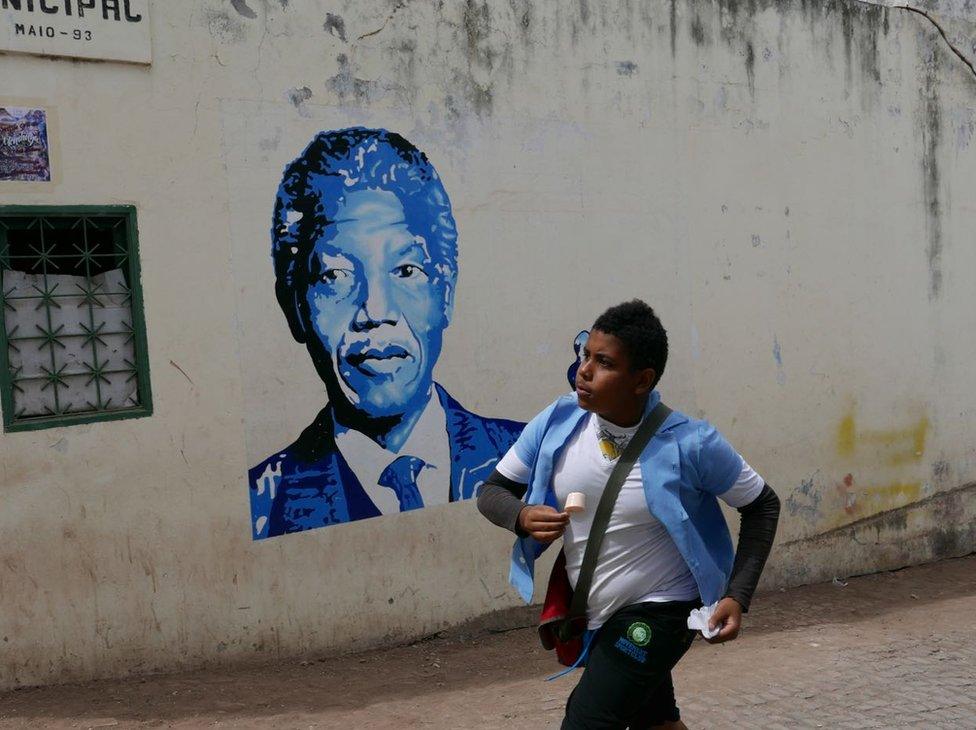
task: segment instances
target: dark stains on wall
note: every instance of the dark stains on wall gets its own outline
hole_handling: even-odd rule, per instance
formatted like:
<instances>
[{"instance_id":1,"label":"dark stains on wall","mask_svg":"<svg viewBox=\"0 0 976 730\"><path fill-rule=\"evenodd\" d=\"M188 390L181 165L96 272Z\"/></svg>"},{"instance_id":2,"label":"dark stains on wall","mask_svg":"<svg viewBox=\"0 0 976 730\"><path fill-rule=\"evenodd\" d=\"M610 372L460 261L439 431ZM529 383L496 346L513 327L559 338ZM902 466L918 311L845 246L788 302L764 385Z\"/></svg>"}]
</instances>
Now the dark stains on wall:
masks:
<instances>
[{"instance_id":1,"label":"dark stains on wall","mask_svg":"<svg viewBox=\"0 0 976 730\"><path fill-rule=\"evenodd\" d=\"M934 481L941 483L947 482L951 476L951 464L945 459L940 459L932 464L932 476Z\"/></svg>"},{"instance_id":2,"label":"dark stains on wall","mask_svg":"<svg viewBox=\"0 0 976 730\"><path fill-rule=\"evenodd\" d=\"M327 13L326 18L323 24L323 30L345 42L347 41L345 24L344 20L341 16L331 13Z\"/></svg>"},{"instance_id":3,"label":"dark stains on wall","mask_svg":"<svg viewBox=\"0 0 976 730\"><path fill-rule=\"evenodd\" d=\"M871 4L841 1L828 4L825 9L827 19L833 13L840 13L845 65L845 81L849 92L852 87L855 68L859 70L861 75L869 85L880 86L881 82L878 41L880 32L886 34L888 28L887 17L889 9Z\"/></svg>"},{"instance_id":4,"label":"dark stains on wall","mask_svg":"<svg viewBox=\"0 0 976 730\"><path fill-rule=\"evenodd\" d=\"M413 38L408 38L395 43L390 49L395 56L400 71L405 78L411 81L416 77L417 65L417 43Z\"/></svg>"},{"instance_id":5,"label":"dark stains on wall","mask_svg":"<svg viewBox=\"0 0 976 730\"><path fill-rule=\"evenodd\" d=\"M776 22L771 15L779 13L781 30L789 18L802 21L800 13L806 14L825 52L847 62L847 75L858 98L866 105L877 101L883 72L879 48L892 10L850 0L722 0L680 5L675 0L657 4L628 0L597 5L591 0L575 0L561 9L546 9L535 0L464 0L455 4L434 1L437 28L422 29L428 12L405 0L387 0L388 15L379 18L366 37L379 34L399 11L404 16L418 14L408 26L418 35L435 38L432 49L420 55L416 47L429 48L418 36L412 48L396 47L401 38L415 38L402 32L374 47L392 61L392 79L372 82L357 78L347 66L357 56L353 49L328 84L342 99L365 99L369 92L392 91L410 98L427 64L438 64L447 57L449 41L463 50L466 61L447 71L455 106L460 113L490 114L503 83L519 84L519 66L542 51L564 52L556 47L574 36L580 44L601 23L622 38L631 38L635 50L620 50L617 58L634 59L609 63L610 73L633 77L643 57L628 55L651 43L670 43L671 56L676 57L683 32L691 43L680 49L684 55L714 43L725 43L740 64L737 75L755 100L757 85L767 82L771 64L780 64L780 79L791 62L802 63L766 35ZM356 33L337 12L324 13L323 30L347 43L356 43ZM586 59L576 58L580 65L575 83L583 88L596 81L586 76ZM872 83L857 84L861 74ZM241 3L259 10L254 0ZM240 17L226 8L235 21ZM276 0L262 0L270 7Z\"/></svg>"},{"instance_id":6,"label":"dark stains on wall","mask_svg":"<svg viewBox=\"0 0 976 730\"><path fill-rule=\"evenodd\" d=\"M852 84L852 79L854 64L853 52L854 32L854 10L851 3L842 3L839 7L841 15L841 22L844 48L845 68L845 77L846 87L849 94Z\"/></svg>"},{"instance_id":7,"label":"dark stains on wall","mask_svg":"<svg viewBox=\"0 0 976 730\"><path fill-rule=\"evenodd\" d=\"M929 543L933 556L937 558L954 557L971 552L976 541L976 522L970 521L967 525L960 524L959 516L967 513L967 504L971 505L976 492L976 485L971 484L960 488L956 488L943 493L945 498L934 501L935 521L941 526L929 536ZM936 471L935 464L932 471Z\"/></svg>"},{"instance_id":8,"label":"dark stains on wall","mask_svg":"<svg viewBox=\"0 0 976 730\"><path fill-rule=\"evenodd\" d=\"M933 555L940 557L948 557L958 555L961 551L961 547L962 542L960 532L946 529L937 529L931 536L931 547Z\"/></svg>"},{"instance_id":9,"label":"dark stains on wall","mask_svg":"<svg viewBox=\"0 0 976 730\"><path fill-rule=\"evenodd\" d=\"M578 18L573 17L570 22L571 36L571 42L574 47L578 44L581 31L593 32L590 23L592 15L588 0L578 0L578 7L579 11ZM605 23L605 3L600 3L598 6Z\"/></svg>"},{"instance_id":10,"label":"dark stains on wall","mask_svg":"<svg viewBox=\"0 0 976 730\"><path fill-rule=\"evenodd\" d=\"M385 49L384 54L395 77L393 81L389 82L377 81L380 88L372 90L371 99L377 99L379 93L393 93L396 97L397 103L403 107L413 109L417 99L416 89L424 83L418 72L424 58L418 54L418 41L411 37L407 37L395 41Z\"/></svg>"},{"instance_id":11,"label":"dark stains on wall","mask_svg":"<svg viewBox=\"0 0 976 730\"><path fill-rule=\"evenodd\" d=\"M715 0L713 4L718 6L718 37L737 55L743 58L750 96L755 99L756 56L754 43L757 33L755 25L755 17L759 10L755 2L744 3L737 0ZM690 29L692 39L699 48L709 42L707 27L704 22L696 18L700 27L696 29L694 21Z\"/></svg>"},{"instance_id":12,"label":"dark stains on wall","mask_svg":"<svg viewBox=\"0 0 976 730\"><path fill-rule=\"evenodd\" d=\"M288 99L292 105L298 108L307 101L312 98L313 94L311 89L307 86L292 88L287 93Z\"/></svg>"},{"instance_id":13,"label":"dark stains on wall","mask_svg":"<svg viewBox=\"0 0 976 730\"><path fill-rule=\"evenodd\" d=\"M722 41L743 58L751 92L755 92L756 48L762 49L762 60L768 62L778 55L758 44L757 17L771 8L784 17L794 11L806 18L811 32L824 36L824 51L829 58L833 51L835 32L839 32L845 66L844 70L848 93L854 88L855 72L867 82L858 88L858 93L866 106L872 105L879 95L882 79L879 45L883 36L889 32L891 9L858 0L730 0L713 0L709 3L699 5L689 25L689 37L699 48L709 43L708 31L712 27ZM705 7L718 10L716 19L713 12L706 12ZM672 19L675 3L671 2Z\"/></svg>"},{"instance_id":14,"label":"dark stains on wall","mask_svg":"<svg viewBox=\"0 0 976 730\"><path fill-rule=\"evenodd\" d=\"M526 56L531 53L535 44L532 35L535 19L533 15L534 0L509 0L508 4L511 18L516 25L518 33L518 42L521 49Z\"/></svg>"},{"instance_id":15,"label":"dark stains on wall","mask_svg":"<svg viewBox=\"0 0 976 730\"><path fill-rule=\"evenodd\" d=\"M676 0L670 0L669 20L670 26L670 46L672 58L676 56L677 23L677 15Z\"/></svg>"},{"instance_id":16,"label":"dark stains on wall","mask_svg":"<svg viewBox=\"0 0 976 730\"><path fill-rule=\"evenodd\" d=\"M740 21L740 9L738 0L718 0L719 9L720 33L723 40L731 47L745 40L746 34L750 32Z\"/></svg>"},{"instance_id":17,"label":"dark stains on wall","mask_svg":"<svg viewBox=\"0 0 976 730\"><path fill-rule=\"evenodd\" d=\"M943 250L942 209L940 194L940 171L938 157L942 134L942 116L939 97L938 78L940 54L934 44L925 52L923 84L919 91L920 97L920 118L918 124L923 144L921 166L927 240L926 253L929 276L928 294L930 301L940 297L943 282L942 259Z\"/></svg>"},{"instance_id":18,"label":"dark stains on wall","mask_svg":"<svg viewBox=\"0 0 976 730\"><path fill-rule=\"evenodd\" d=\"M959 488L955 488L943 493L945 498L934 501L935 515L937 524L948 525L958 521L959 515L966 514L966 504L972 504L972 500L976 493L976 484L970 484ZM976 523L970 523L971 528L976 529Z\"/></svg>"},{"instance_id":19,"label":"dark stains on wall","mask_svg":"<svg viewBox=\"0 0 976 730\"><path fill-rule=\"evenodd\" d=\"M247 27L239 18L233 17L224 11L208 11L206 17L209 33L216 41L239 43L245 40L247 32Z\"/></svg>"},{"instance_id":20,"label":"dark stains on wall","mask_svg":"<svg viewBox=\"0 0 976 730\"><path fill-rule=\"evenodd\" d=\"M231 0L231 4L234 10L243 17L251 19L257 18L257 13L248 6L246 0Z\"/></svg>"},{"instance_id":21,"label":"dark stains on wall","mask_svg":"<svg viewBox=\"0 0 976 730\"><path fill-rule=\"evenodd\" d=\"M493 67L494 53L490 45L491 24L489 7L487 1L480 4L474 0L466 0L463 12L462 21L467 57L472 64L481 66L490 71Z\"/></svg>"},{"instance_id":22,"label":"dark stains on wall","mask_svg":"<svg viewBox=\"0 0 976 730\"><path fill-rule=\"evenodd\" d=\"M369 32L357 37L348 22L343 29L350 45L365 38L380 38L379 43L372 43L364 53L382 53L391 78L384 75L371 81L356 77L356 48L338 57L339 69L325 84L344 101L375 102L393 93L399 104L412 108L417 102L417 90L428 83L428 69L435 65L447 77L440 82L444 89L441 104L448 119L455 121L470 116L487 117L492 113L499 83L515 87L519 82L518 69L538 47L537 36L549 20L549 15L540 15L535 0L510 0L492 3L488 0L467 0L453 5L435 0L436 26L420 32L421 24L429 20L424 4L390 0L392 11ZM402 16L411 33L388 34L393 18ZM334 22L325 29L335 35L340 31ZM464 56L459 64L455 54L459 49ZM551 18L558 25L559 16Z\"/></svg>"},{"instance_id":23,"label":"dark stains on wall","mask_svg":"<svg viewBox=\"0 0 976 730\"><path fill-rule=\"evenodd\" d=\"M338 73L326 80L326 87L336 94L341 102L354 101L362 105L368 100L375 82L358 78L354 76L348 56L340 53L336 58L339 67Z\"/></svg>"},{"instance_id":24,"label":"dark stains on wall","mask_svg":"<svg viewBox=\"0 0 976 730\"><path fill-rule=\"evenodd\" d=\"M747 78L750 94L754 99L755 95L755 54L752 41L747 41L746 46L745 64L746 68Z\"/></svg>"},{"instance_id":25,"label":"dark stains on wall","mask_svg":"<svg viewBox=\"0 0 976 730\"><path fill-rule=\"evenodd\" d=\"M655 19L652 12L650 3L644 2L639 3L640 21L646 29L649 35L655 30Z\"/></svg>"},{"instance_id":26,"label":"dark stains on wall","mask_svg":"<svg viewBox=\"0 0 976 730\"><path fill-rule=\"evenodd\" d=\"M618 75L625 76L633 76L636 72L638 68L638 64L636 62L627 60L629 61L620 61L616 63L616 70Z\"/></svg>"},{"instance_id":27,"label":"dark stains on wall","mask_svg":"<svg viewBox=\"0 0 976 730\"><path fill-rule=\"evenodd\" d=\"M471 79L467 79L466 88L466 97L473 107L477 115L481 116L489 114L491 112L493 101L493 92L490 84L482 84Z\"/></svg>"},{"instance_id":28,"label":"dark stains on wall","mask_svg":"<svg viewBox=\"0 0 976 730\"><path fill-rule=\"evenodd\" d=\"M777 547L779 559L792 580L821 580L837 574L838 566L855 565L843 559L852 550L871 551L876 569L894 569L927 560L957 557L971 552L976 544L976 523L963 518L976 493L976 484L969 483L947 491L939 492L911 504L864 518L853 523L821 533L780 543ZM931 518L919 523L915 515L932 514Z\"/></svg>"},{"instance_id":29,"label":"dark stains on wall","mask_svg":"<svg viewBox=\"0 0 976 730\"><path fill-rule=\"evenodd\" d=\"M861 64L863 75L879 87L881 83L881 76L878 27L882 28L882 34L887 35L889 26L888 21L889 8L877 6L861 6L860 10L862 15L861 31L860 36Z\"/></svg>"},{"instance_id":30,"label":"dark stains on wall","mask_svg":"<svg viewBox=\"0 0 976 730\"><path fill-rule=\"evenodd\" d=\"M692 20L690 27L690 34L693 41L696 45L700 47L706 44L706 38L705 29L700 15L696 13Z\"/></svg>"},{"instance_id":31,"label":"dark stains on wall","mask_svg":"<svg viewBox=\"0 0 976 730\"><path fill-rule=\"evenodd\" d=\"M462 14L462 26L464 45L469 68L467 74L459 73L455 75L455 81L464 91L464 95L478 116L486 115L491 113L493 102L493 92L490 77L496 63L497 52L491 46L491 17L489 3L485 0L480 3L475 0L466 0ZM475 78L475 70L480 71L481 80ZM512 51L508 48L509 58Z\"/></svg>"},{"instance_id":32,"label":"dark stains on wall","mask_svg":"<svg viewBox=\"0 0 976 730\"><path fill-rule=\"evenodd\" d=\"M601 26L618 38L624 38L632 44L639 44L638 36L641 34L642 28L636 16L635 4L634 0L618 0L614 3L603 3L599 5L600 10Z\"/></svg>"},{"instance_id":33,"label":"dark stains on wall","mask_svg":"<svg viewBox=\"0 0 976 730\"><path fill-rule=\"evenodd\" d=\"M580 19L584 25L589 24L590 15L590 11L589 7L588 0L579 0Z\"/></svg>"},{"instance_id":34,"label":"dark stains on wall","mask_svg":"<svg viewBox=\"0 0 976 730\"><path fill-rule=\"evenodd\" d=\"M445 109L448 119L455 122L460 119L462 111L455 97L451 94L445 95L444 104Z\"/></svg>"},{"instance_id":35,"label":"dark stains on wall","mask_svg":"<svg viewBox=\"0 0 976 730\"><path fill-rule=\"evenodd\" d=\"M908 529L908 514L913 505L910 504L905 506L888 511L866 518L862 521L859 521L855 524L862 524L870 529L874 529L876 538L879 539L886 532L902 532Z\"/></svg>"}]
</instances>

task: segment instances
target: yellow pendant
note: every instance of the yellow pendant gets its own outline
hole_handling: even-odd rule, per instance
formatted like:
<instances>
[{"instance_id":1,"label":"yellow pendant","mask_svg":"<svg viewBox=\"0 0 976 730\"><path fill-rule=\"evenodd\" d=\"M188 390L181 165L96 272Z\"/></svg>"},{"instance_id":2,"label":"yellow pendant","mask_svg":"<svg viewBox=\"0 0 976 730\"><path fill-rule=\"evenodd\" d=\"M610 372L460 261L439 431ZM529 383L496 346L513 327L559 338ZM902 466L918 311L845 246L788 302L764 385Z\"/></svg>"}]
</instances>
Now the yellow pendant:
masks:
<instances>
[{"instance_id":1,"label":"yellow pendant","mask_svg":"<svg viewBox=\"0 0 976 730\"><path fill-rule=\"evenodd\" d=\"M619 457L621 452L619 446L614 441L607 439L600 439L599 443L602 455L609 460L615 460Z\"/></svg>"}]
</instances>

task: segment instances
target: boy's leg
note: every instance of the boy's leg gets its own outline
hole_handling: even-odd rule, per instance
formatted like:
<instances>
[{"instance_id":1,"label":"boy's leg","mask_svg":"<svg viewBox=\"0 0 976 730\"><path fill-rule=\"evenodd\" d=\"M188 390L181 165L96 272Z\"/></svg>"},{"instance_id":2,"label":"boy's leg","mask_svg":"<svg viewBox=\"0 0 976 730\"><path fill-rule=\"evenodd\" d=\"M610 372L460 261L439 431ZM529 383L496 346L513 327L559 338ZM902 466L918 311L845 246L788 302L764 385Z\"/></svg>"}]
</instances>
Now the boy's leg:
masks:
<instances>
[{"instance_id":1,"label":"boy's leg","mask_svg":"<svg viewBox=\"0 0 976 730\"><path fill-rule=\"evenodd\" d=\"M630 730L646 730L652 728L675 728L681 726L673 724L680 722L680 713L675 700L672 676L670 671L666 677L651 693L644 705L631 721L629 726Z\"/></svg>"},{"instance_id":2,"label":"boy's leg","mask_svg":"<svg viewBox=\"0 0 976 730\"><path fill-rule=\"evenodd\" d=\"M690 646L695 634L687 629L685 620L692 604L680 603L663 604L645 603L626 607L615 613L599 631L591 646L587 665L579 682L570 697L562 726L563 730L623 729L643 714L651 694L669 675L671 669Z\"/></svg>"}]
</instances>

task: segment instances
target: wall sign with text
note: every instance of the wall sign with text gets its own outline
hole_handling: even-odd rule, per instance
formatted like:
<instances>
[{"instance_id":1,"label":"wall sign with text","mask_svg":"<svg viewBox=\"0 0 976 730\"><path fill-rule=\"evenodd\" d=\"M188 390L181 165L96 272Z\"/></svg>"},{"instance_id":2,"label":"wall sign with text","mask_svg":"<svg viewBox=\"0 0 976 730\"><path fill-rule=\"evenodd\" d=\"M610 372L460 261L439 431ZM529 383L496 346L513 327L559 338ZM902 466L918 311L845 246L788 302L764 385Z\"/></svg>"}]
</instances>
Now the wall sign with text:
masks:
<instances>
[{"instance_id":1,"label":"wall sign with text","mask_svg":"<svg viewBox=\"0 0 976 730\"><path fill-rule=\"evenodd\" d=\"M151 64L151 37L149 23L149 0L0 0L0 51L101 60L124 61L145 64Z\"/></svg>"}]
</instances>

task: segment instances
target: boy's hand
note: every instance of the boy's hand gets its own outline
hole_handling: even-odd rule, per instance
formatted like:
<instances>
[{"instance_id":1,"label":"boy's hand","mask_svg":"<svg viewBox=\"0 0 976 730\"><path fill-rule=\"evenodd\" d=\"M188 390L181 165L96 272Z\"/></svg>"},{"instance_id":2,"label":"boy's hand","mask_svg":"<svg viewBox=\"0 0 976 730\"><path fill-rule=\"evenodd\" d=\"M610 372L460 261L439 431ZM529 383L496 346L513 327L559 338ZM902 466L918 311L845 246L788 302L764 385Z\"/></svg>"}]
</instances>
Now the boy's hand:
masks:
<instances>
[{"instance_id":1,"label":"boy's hand","mask_svg":"<svg viewBox=\"0 0 976 730\"><path fill-rule=\"evenodd\" d=\"M730 597L726 597L719 602L709 621L709 628L713 629L720 626L722 627L719 633L710 639L705 639L708 643L715 644L733 640L738 636L740 630L742 617L742 607L736 600Z\"/></svg>"},{"instance_id":2,"label":"boy's hand","mask_svg":"<svg viewBox=\"0 0 976 730\"><path fill-rule=\"evenodd\" d=\"M559 512L547 505L533 505L522 508L518 518L519 526L532 537L542 543L550 543L562 535L569 520L569 515L565 512Z\"/></svg>"}]
</instances>

